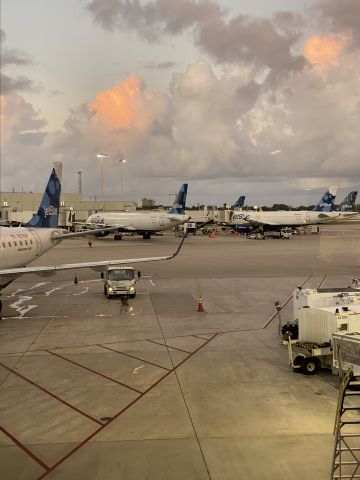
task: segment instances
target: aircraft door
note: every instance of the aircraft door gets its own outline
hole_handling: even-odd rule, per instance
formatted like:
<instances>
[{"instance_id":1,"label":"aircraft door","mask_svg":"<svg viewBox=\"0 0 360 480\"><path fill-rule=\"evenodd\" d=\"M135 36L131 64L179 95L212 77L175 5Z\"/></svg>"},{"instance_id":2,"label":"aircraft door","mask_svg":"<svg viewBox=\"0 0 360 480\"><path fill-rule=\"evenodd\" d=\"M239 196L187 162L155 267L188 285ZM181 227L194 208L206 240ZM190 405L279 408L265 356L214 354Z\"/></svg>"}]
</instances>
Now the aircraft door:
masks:
<instances>
[{"instance_id":1,"label":"aircraft door","mask_svg":"<svg viewBox=\"0 0 360 480\"><path fill-rule=\"evenodd\" d=\"M33 237L33 240L35 243L36 252L35 250L36 256L38 256L41 254L42 246L41 239L37 232L34 230L32 230L31 233Z\"/></svg>"},{"instance_id":2,"label":"aircraft door","mask_svg":"<svg viewBox=\"0 0 360 480\"><path fill-rule=\"evenodd\" d=\"M304 218L306 218L306 222L309 223L310 221L310 213L306 213L306 217Z\"/></svg>"}]
</instances>

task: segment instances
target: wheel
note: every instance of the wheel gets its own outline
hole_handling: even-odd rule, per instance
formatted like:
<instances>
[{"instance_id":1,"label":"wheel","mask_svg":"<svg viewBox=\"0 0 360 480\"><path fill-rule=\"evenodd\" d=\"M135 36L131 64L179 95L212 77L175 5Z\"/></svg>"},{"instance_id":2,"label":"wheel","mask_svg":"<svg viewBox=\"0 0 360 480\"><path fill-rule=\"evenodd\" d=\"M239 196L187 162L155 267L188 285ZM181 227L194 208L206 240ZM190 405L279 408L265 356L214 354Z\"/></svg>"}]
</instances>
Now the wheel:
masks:
<instances>
[{"instance_id":1,"label":"wheel","mask_svg":"<svg viewBox=\"0 0 360 480\"><path fill-rule=\"evenodd\" d=\"M115 234L114 236L114 240L119 241L123 240L122 239L122 234Z\"/></svg>"},{"instance_id":2,"label":"wheel","mask_svg":"<svg viewBox=\"0 0 360 480\"><path fill-rule=\"evenodd\" d=\"M149 240L151 237L150 233L143 233L143 239L145 240Z\"/></svg>"},{"instance_id":3,"label":"wheel","mask_svg":"<svg viewBox=\"0 0 360 480\"><path fill-rule=\"evenodd\" d=\"M112 297L111 296L108 292L107 288L105 286L104 288L104 294L108 299Z\"/></svg>"},{"instance_id":4,"label":"wheel","mask_svg":"<svg viewBox=\"0 0 360 480\"><path fill-rule=\"evenodd\" d=\"M136 293L132 293L134 294L130 294L130 298L132 298L132 299L136 297Z\"/></svg>"},{"instance_id":5,"label":"wheel","mask_svg":"<svg viewBox=\"0 0 360 480\"><path fill-rule=\"evenodd\" d=\"M301 371L306 375L314 375L318 372L319 368L319 360L314 357L305 357L302 363Z\"/></svg>"},{"instance_id":6,"label":"wheel","mask_svg":"<svg viewBox=\"0 0 360 480\"><path fill-rule=\"evenodd\" d=\"M0 313L1 315L2 308L3 304L2 306L2 302L0 299Z\"/></svg>"}]
</instances>

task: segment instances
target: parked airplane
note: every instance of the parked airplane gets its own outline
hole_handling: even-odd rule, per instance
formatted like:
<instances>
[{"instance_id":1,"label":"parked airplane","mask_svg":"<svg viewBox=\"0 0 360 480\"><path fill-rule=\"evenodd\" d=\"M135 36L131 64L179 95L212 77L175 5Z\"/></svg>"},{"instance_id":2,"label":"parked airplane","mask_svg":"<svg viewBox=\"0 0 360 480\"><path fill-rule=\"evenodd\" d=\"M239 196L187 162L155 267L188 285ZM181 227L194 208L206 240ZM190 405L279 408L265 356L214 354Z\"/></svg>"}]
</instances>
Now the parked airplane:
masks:
<instances>
[{"instance_id":1,"label":"parked airplane","mask_svg":"<svg viewBox=\"0 0 360 480\"><path fill-rule=\"evenodd\" d=\"M336 219L341 215L331 211L335 201L337 187L330 187L323 196L312 211L274 211L260 212L251 210L233 213L231 224L234 225L255 225L288 226L314 225Z\"/></svg>"},{"instance_id":2,"label":"parked airplane","mask_svg":"<svg viewBox=\"0 0 360 480\"><path fill-rule=\"evenodd\" d=\"M353 212L355 209L355 204L358 193L358 191L351 191L339 205L337 209L337 211L346 212Z\"/></svg>"},{"instance_id":3,"label":"parked airplane","mask_svg":"<svg viewBox=\"0 0 360 480\"><path fill-rule=\"evenodd\" d=\"M336 186L331 186L321 199L316 205L312 211L330 212L332 211L335 203L337 188Z\"/></svg>"},{"instance_id":4,"label":"parked airplane","mask_svg":"<svg viewBox=\"0 0 360 480\"><path fill-rule=\"evenodd\" d=\"M142 235L144 239L150 239L152 234L159 231L167 230L187 222L191 218L184 214L187 194L188 184L183 184L175 200L174 204L169 213L155 212L106 212L90 215L86 221L85 227L89 228L98 227L117 227L118 232L127 232L138 233ZM115 240L121 240L121 235L114 235Z\"/></svg>"},{"instance_id":5,"label":"parked airplane","mask_svg":"<svg viewBox=\"0 0 360 480\"><path fill-rule=\"evenodd\" d=\"M244 206L245 202L245 198L247 197L243 196L240 196L239 198L231 208L234 209L240 209Z\"/></svg>"},{"instance_id":6,"label":"parked airplane","mask_svg":"<svg viewBox=\"0 0 360 480\"><path fill-rule=\"evenodd\" d=\"M0 227L0 291L8 285L19 276L25 274L36 274L42 276L53 276L57 271L73 269L90 268L100 272L110 265L168 260L174 258L179 252L185 238L185 235L174 254L166 256L113 260L67 264L33 267L26 266L55 246L64 239L77 237L90 234L88 230L74 233L68 233L58 227L58 221L61 187L60 178L61 164L57 164L51 174L42 200L36 215L26 224L22 227ZM103 227L90 232L94 234L104 230ZM108 227L104 229L112 231L118 228ZM2 308L2 304L0 299L0 313Z\"/></svg>"}]
</instances>

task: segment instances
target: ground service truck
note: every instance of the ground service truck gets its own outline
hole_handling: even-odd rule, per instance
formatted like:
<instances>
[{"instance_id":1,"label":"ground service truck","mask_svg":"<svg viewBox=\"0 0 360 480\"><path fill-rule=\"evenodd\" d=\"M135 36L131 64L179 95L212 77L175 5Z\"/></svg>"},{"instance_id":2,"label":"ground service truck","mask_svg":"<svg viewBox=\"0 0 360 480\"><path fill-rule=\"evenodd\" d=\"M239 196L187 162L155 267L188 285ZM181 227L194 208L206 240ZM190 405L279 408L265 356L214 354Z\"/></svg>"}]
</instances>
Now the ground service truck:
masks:
<instances>
[{"instance_id":1,"label":"ground service truck","mask_svg":"<svg viewBox=\"0 0 360 480\"><path fill-rule=\"evenodd\" d=\"M141 272L137 271L131 266L117 266L110 266L102 273L102 277L104 281L104 295L108 298L115 296L128 296L131 298L135 298L136 294L136 279L141 277Z\"/></svg>"}]
</instances>

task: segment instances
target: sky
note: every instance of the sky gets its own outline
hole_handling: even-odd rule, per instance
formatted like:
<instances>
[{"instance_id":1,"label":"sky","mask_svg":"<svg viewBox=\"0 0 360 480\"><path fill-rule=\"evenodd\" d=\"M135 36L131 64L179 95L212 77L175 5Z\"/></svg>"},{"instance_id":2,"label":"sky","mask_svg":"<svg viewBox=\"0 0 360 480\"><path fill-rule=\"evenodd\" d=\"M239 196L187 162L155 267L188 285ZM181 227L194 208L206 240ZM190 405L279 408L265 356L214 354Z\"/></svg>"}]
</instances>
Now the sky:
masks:
<instances>
[{"instance_id":1,"label":"sky","mask_svg":"<svg viewBox=\"0 0 360 480\"><path fill-rule=\"evenodd\" d=\"M0 181L1 190L43 191L53 161L64 162L63 191L77 191L77 171L83 171L83 191L86 196L100 195L100 164L95 154L103 152L110 156L103 161L105 198L135 199L146 196L165 204L183 181L189 182L188 203L231 204L241 195L247 195L246 203L254 205L285 203L295 206L315 203L330 185L338 185L338 200L360 185L359 134L360 112L360 4L358 0L166 0L17 0L3 0L1 4L1 158ZM122 157L128 159L126 164L119 164ZM123 192L119 185L123 176Z\"/></svg>"}]
</instances>

